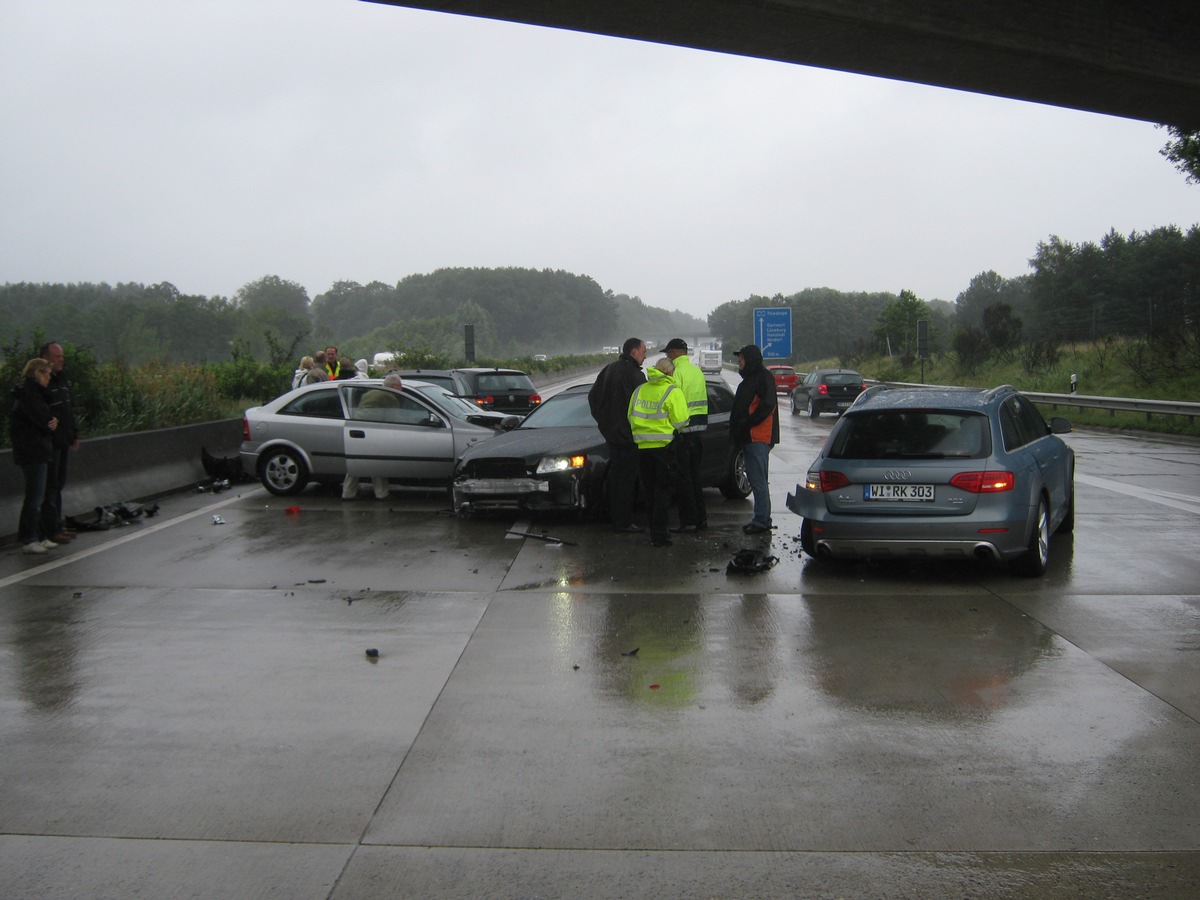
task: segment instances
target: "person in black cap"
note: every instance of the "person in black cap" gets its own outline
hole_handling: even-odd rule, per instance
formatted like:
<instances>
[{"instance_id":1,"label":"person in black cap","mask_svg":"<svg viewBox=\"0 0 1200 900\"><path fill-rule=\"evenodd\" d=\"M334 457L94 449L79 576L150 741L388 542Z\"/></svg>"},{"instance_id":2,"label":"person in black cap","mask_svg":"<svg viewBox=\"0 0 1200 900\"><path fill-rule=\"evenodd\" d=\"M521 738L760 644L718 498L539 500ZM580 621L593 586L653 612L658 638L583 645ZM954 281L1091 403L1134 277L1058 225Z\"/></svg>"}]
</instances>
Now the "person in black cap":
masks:
<instances>
[{"instance_id":1,"label":"person in black cap","mask_svg":"<svg viewBox=\"0 0 1200 900\"><path fill-rule=\"evenodd\" d=\"M779 428L776 392L774 378L763 364L762 352L757 345L748 344L736 352L742 381L737 388L729 423L731 443L743 451L754 502L754 514L751 522L742 527L745 534L757 534L769 532L772 526L768 476L769 454L772 447L779 443Z\"/></svg>"},{"instance_id":2,"label":"person in black cap","mask_svg":"<svg viewBox=\"0 0 1200 900\"><path fill-rule=\"evenodd\" d=\"M676 533L689 533L707 528L707 517L702 488L703 482L701 473L702 451L701 433L707 429L708 415L707 385L704 374L688 357L689 347L682 338L674 338L666 344L665 351L674 364L674 382L683 392L688 405L689 423L675 438L670 447L675 462L676 488L680 514L680 525Z\"/></svg>"},{"instance_id":3,"label":"person in black cap","mask_svg":"<svg viewBox=\"0 0 1200 900\"><path fill-rule=\"evenodd\" d=\"M602 369L588 395L590 410L606 442L609 455L606 479L609 504L610 521L614 531L638 533L645 530L633 522L633 511L639 477L638 449L634 440L628 416L629 401L637 387L647 381L642 369L647 353L645 342L633 336L625 341L619 358Z\"/></svg>"}]
</instances>

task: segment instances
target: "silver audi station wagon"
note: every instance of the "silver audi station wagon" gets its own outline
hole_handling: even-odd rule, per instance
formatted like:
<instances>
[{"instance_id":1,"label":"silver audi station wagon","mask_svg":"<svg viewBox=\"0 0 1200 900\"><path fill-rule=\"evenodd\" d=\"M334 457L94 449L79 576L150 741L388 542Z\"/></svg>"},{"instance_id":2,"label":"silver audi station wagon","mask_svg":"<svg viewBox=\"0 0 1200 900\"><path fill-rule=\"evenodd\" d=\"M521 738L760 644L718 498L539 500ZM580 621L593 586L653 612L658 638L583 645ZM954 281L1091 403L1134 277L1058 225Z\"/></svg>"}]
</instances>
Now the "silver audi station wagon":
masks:
<instances>
[{"instance_id":1,"label":"silver audi station wagon","mask_svg":"<svg viewBox=\"0 0 1200 900\"><path fill-rule=\"evenodd\" d=\"M844 412L795 494L788 494L787 507L802 518L801 541L803 550L816 558L881 558L978 559L1010 563L1018 574L1039 577L1047 567L1051 535L1074 530L1074 451L1056 435L1073 430L1068 420L1055 416L1048 425L1031 401L1007 385L990 389L901 387L873 390Z\"/></svg>"}]
</instances>

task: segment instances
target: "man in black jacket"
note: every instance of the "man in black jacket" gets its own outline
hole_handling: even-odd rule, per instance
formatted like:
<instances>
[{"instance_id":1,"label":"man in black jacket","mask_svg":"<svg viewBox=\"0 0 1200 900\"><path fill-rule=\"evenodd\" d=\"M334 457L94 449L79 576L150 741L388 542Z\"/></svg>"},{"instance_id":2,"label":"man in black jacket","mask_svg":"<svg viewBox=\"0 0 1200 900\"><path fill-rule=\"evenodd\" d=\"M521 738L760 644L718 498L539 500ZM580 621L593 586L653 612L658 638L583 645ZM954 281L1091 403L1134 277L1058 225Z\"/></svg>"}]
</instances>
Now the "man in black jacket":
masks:
<instances>
[{"instance_id":1,"label":"man in black jacket","mask_svg":"<svg viewBox=\"0 0 1200 900\"><path fill-rule=\"evenodd\" d=\"M75 534L65 528L62 495L67 479L68 469L68 454L79 447L79 435L72 405L70 390L64 370L65 356L62 346L56 342L49 342L39 349L39 356L49 361L52 368L50 381L47 389L50 412L57 420L58 424L52 435L53 454L47 468L47 479L41 514L42 531L49 539L58 544L67 543Z\"/></svg>"},{"instance_id":2,"label":"man in black jacket","mask_svg":"<svg viewBox=\"0 0 1200 900\"><path fill-rule=\"evenodd\" d=\"M633 438L628 416L630 398L638 386L646 381L642 368L647 352L645 342L638 338L629 338L624 343L620 357L602 369L588 396L591 412L607 444L608 451L607 484L611 525L616 532L640 532L645 530L633 523L633 508L639 471L638 450Z\"/></svg>"},{"instance_id":3,"label":"man in black jacket","mask_svg":"<svg viewBox=\"0 0 1200 900\"><path fill-rule=\"evenodd\" d=\"M737 388L729 422L731 444L742 449L754 500L754 514L751 522L742 528L745 534L757 534L769 532L772 526L770 498L768 480L769 453L772 447L779 443L780 436L775 382L771 373L765 368L761 351L757 345L749 344L736 352L742 381Z\"/></svg>"}]
</instances>

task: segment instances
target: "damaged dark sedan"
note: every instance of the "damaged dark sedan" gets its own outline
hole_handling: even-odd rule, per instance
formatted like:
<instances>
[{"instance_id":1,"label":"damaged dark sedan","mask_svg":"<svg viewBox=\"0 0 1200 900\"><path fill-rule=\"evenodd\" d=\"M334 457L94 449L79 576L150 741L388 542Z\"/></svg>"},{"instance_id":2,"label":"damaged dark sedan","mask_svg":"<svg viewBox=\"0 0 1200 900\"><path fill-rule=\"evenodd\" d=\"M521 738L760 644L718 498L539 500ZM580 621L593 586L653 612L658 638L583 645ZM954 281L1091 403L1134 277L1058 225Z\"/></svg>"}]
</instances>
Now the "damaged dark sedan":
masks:
<instances>
[{"instance_id":1,"label":"damaged dark sedan","mask_svg":"<svg viewBox=\"0 0 1200 900\"><path fill-rule=\"evenodd\" d=\"M590 385L577 385L545 401L516 428L468 450L459 460L452 486L454 509L461 514L492 510L600 513L604 505L608 448L590 412L587 395ZM705 487L716 487L728 498L744 498L751 492L741 452L731 453L727 423L734 399L730 389L719 379L708 380L709 428L704 432L703 473Z\"/></svg>"}]
</instances>

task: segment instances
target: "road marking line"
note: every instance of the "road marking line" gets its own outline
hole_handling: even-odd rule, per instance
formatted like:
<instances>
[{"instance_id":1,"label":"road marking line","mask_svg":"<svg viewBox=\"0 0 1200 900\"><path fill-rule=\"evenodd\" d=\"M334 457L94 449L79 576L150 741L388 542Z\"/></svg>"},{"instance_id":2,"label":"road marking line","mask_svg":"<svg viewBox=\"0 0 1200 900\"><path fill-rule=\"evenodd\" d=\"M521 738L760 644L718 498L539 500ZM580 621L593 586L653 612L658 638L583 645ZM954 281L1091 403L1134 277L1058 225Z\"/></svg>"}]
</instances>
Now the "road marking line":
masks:
<instances>
[{"instance_id":1,"label":"road marking line","mask_svg":"<svg viewBox=\"0 0 1200 900\"><path fill-rule=\"evenodd\" d=\"M1200 497L1193 497L1188 495L1145 487L1125 486L1107 479L1084 475L1077 472L1075 476L1076 481L1118 493L1194 513L1200 513Z\"/></svg>"},{"instance_id":2,"label":"road marking line","mask_svg":"<svg viewBox=\"0 0 1200 900\"><path fill-rule=\"evenodd\" d=\"M180 523L205 515L211 515L212 511L226 507L248 496L253 496L264 489L256 488L215 504L155 524L146 528L139 528L134 532L87 549L77 551L7 577L0 579L0 588L5 587L83 559L112 548L117 547L136 539L153 534Z\"/></svg>"}]
</instances>

